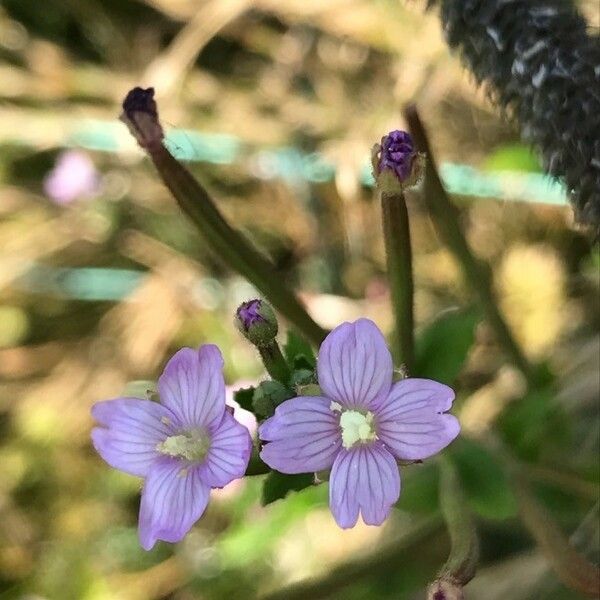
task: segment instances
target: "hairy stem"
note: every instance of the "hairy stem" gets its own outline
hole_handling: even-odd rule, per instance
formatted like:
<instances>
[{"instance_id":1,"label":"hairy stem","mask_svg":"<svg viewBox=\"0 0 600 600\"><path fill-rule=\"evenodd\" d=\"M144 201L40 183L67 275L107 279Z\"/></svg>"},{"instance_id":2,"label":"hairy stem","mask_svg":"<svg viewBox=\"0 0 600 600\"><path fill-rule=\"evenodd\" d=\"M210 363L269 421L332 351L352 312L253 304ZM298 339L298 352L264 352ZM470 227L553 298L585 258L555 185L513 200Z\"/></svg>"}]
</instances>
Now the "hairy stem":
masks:
<instances>
[{"instance_id":1,"label":"hairy stem","mask_svg":"<svg viewBox=\"0 0 600 600\"><path fill-rule=\"evenodd\" d=\"M381 200L383 230L386 253L388 280L389 279L395 325L395 336L396 358L406 365L408 372L412 374L415 356L414 343L413 287L412 256L409 221L406 203L403 193L380 192Z\"/></svg>"},{"instance_id":2,"label":"hairy stem","mask_svg":"<svg viewBox=\"0 0 600 600\"><path fill-rule=\"evenodd\" d=\"M223 263L243 276L267 297L275 308L317 346L327 334L309 315L293 293L283 284L281 276L267 259L257 251L247 239L227 222L208 193L182 164L173 157L163 144L163 132L159 119L153 89L133 88L125 98L121 117L141 147L148 153L164 183L182 210L194 224L206 241L210 249Z\"/></svg>"},{"instance_id":3,"label":"hairy stem","mask_svg":"<svg viewBox=\"0 0 600 600\"><path fill-rule=\"evenodd\" d=\"M439 462L441 475L440 482L440 503L442 511L451 540L451 551L447 561L440 571L439 578L449 579L464 587L475 575L479 558L479 542L476 530L454 466L448 458L441 456Z\"/></svg>"},{"instance_id":4,"label":"hairy stem","mask_svg":"<svg viewBox=\"0 0 600 600\"><path fill-rule=\"evenodd\" d=\"M288 386L291 374L289 366L284 357L276 340L272 340L269 344L257 347L264 365L269 375L274 379Z\"/></svg>"}]
</instances>

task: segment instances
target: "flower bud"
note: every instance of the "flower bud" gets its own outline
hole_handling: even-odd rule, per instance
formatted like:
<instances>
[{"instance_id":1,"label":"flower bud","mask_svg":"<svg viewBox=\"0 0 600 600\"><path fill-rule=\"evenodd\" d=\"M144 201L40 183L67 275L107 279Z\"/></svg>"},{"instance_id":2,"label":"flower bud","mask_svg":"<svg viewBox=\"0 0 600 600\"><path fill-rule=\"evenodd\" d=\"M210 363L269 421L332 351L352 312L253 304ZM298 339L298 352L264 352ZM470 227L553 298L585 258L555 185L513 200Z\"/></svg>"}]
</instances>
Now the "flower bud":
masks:
<instances>
[{"instance_id":1,"label":"flower bud","mask_svg":"<svg viewBox=\"0 0 600 600\"><path fill-rule=\"evenodd\" d=\"M278 332L278 325L276 317L270 305L263 300L259 299L254 299L249 301L242 303L236 311L235 324L238 329L251 343L260 348L270 344L275 338Z\"/></svg>"},{"instance_id":2,"label":"flower bud","mask_svg":"<svg viewBox=\"0 0 600 600\"><path fill-rule=\"evenodd\" d=\"M151 87L146 89L135 87L127 95L122 105L123 111L120 118L127 126L141 148L151 152L161 145L164 135L162 127L159 121L157 107L154 97L154 88Z\"/></svg>"},{"instance_id":3,"label":"flower bud","mask_svg":"<svg viewBox=\"0 0 600 600\"><path fill-rule=\"evenodd\" d=\"M381 144L376 144L372 150L372 157L373 175L379 189L383 192L390 193L399 192L418 183L422 175L424 164L424 156L416 151L410 133L398 130L394 130L382 138Z\"/></svg>"},{"instance_id":4,"label":"flower bud","mask_svg":"<svg viewBox=\"0 0 600 600\"><path fill-rule=\"evenodd\" d=\"M427 592L427 600L464 600L465 596L464 595L463 587L458 583L449 579L441 578L436 581L429 586Z\"/></svg>"}]
</instances>

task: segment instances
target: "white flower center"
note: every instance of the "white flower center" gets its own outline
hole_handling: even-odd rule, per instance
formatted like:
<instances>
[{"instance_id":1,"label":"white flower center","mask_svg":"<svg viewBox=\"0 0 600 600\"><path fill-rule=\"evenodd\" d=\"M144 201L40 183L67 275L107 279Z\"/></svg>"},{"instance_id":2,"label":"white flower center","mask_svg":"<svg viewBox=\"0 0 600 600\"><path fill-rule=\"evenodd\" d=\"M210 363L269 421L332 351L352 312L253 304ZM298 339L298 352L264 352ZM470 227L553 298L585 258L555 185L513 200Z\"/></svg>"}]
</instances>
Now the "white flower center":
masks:
<instances>
[{"instance_id":1,"label":"white flower center","mask_svg":"<svg viewBox=\"0 0 600 600\"><path fill-rule=\"evenodd\" d=\"M342 431L342 443L345 449L349 449L359 443L364 443L378 439L377 438L373 422L374 418L371 412L364 414L357 411L350 410L342 412L340 419L340 424Z\"/></svg>"},{"instance_id":2,"label":"white flower center","mask_svg":"<svg viewBox=\"0 0 600 600\"><path fill-rule=\"evenodd\" d=\"M173 457L182 458L191 462L201 462L206 456L210 446L210 438L205 432L198 430L194 430L181 434L168 437L156 446L156 450L162 454Z\"/></svg>"}]
</instances>

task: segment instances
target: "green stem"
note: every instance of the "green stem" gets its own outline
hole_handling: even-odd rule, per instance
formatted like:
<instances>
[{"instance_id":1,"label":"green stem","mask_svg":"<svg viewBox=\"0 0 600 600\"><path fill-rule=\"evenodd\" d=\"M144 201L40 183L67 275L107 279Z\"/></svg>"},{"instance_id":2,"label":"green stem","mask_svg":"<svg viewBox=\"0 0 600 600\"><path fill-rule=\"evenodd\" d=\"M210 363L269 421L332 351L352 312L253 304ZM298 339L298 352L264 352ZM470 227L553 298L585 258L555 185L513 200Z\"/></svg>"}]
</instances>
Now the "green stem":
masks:
<instances>
[{"instance_id":1,"label":"green stem","mask_svg":"<svg viewBox=\"0 0 600 600\"><path fill-rule=\"evenodd\" d=\"M285 359L276 340L272 340L272 342L266 345L258 346L259 352L264 365L267 371L271 377L287 386L291 376L290 368Z\"/></svg>"},{"instance_id":2,"label":"green stem","mask_svg":"<svg viewBox=\"0 0 600 600\"><path fill-rule=\"evenodd\" d=\"M281 274L277 273L270 262L257 252L245 238L226 221L206 191L183 165L174 158L161 143L148 148L149 154L163 181L174 197L182 210L191 220L204 237L210 249L228 266L242 275L267 297L274 307L309 339L318 346L327 334L309 315L293 293L281 283Z\"/></svg>"},{"instance_id":3,"label":"green stem","mask_svg":"<svg viewBox=\"0 0 600 600\"><path fill-rule=\"evenodd\" d=\"M475 575L479 558L479 542L476 530L454 466L448 458L441 456L438 461L440 468L440 502L442 513L445 519L451 542L451 550L447 561L439 573L439 579L448 579L462 586L466 585Z\"/></svg>"},{"instance_id":4,"label":"green stem","mask_svg":"<svg viewBox=\"0 0 600 600\"><path fill-rule=\"evenodd\" d=\"M474 255L467 242L459 220L456 207L452 203L441 182L425 129L421 121L415 106L409 105L403 111L417 149L427 155L427 161L424 182L424 199L438 233L460 264L467 282L475 291L498 340L513 363L522 371L530 385L534 383L531 365L516 342L498 307L493 287L493 280L489 266Z\"/></svg>"},{"instance_id":5,"label":"green stem","mask_svg":"<svg viewBox=\"0 0 600 600\"><path fill-rule=\"evenodd\" d=\"M415 355L414 344L413 283L411 240L408 213L404 196L400 193L381 192L382 221L387 263L387 269L396 331L395 342L397 354L396 358L406 365L408 372L412 374L414 365Z\"/></svg>"}]
</instances>

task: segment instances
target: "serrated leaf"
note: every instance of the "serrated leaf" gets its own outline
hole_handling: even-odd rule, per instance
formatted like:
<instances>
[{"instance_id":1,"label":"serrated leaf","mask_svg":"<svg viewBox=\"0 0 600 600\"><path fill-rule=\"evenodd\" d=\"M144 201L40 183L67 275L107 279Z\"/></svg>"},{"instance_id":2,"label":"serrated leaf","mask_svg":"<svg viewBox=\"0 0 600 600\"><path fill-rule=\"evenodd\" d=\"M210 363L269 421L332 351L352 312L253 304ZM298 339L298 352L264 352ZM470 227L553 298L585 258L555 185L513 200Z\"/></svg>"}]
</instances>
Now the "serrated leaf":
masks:
<instances>
[{"instance_id":1,"label":"serrated leaf","mask_svg":"<svg viewBox=\"0 0 600 600\"><path fill-rule=\"evenodd\" d=\"M466 496L472 509L484 518L501 520L512 517L516 514L517 508L516 501L500 463L487 449L477 442L464 438L460 438L453 443L448 452L449 457L455 464Z\"/></svg>"},{"instance_id":2,"label":"serrated leaf","mask_svg":"<svg viewBox=\"0 0 600 600\"><path fill-rule=\"evenodd\" d=\"M252 412L253 408L252 404L253 396L255 391L255 387L249 387L236 390L233 394L233 398L240 406L242 408L251 412Z\"/></svg>"},{"instance_id":3,"label":"serrated leaf","mask_svg":"<svg viewBox=\"0 0 600 600\"><path fill-rule=\"evenodd\" d=\"M429 378L448 384L452 384L462 369L474 341L475 329L480 317L477 311L450 311L445 313L425 328L417 340L416 351L417 356L414 376Z\"/></svg>"},{"instance_id":4,"label":"serrated leaf","mask_svg":"<svg viewBox=\"0 0 600 600\"><path fill-rule=\"evenodd\" d=\"M316 363L316 359L311 345L294 331L289 329L286 342L283 349L286 360L291 365L293 369L314 369Z\"/></svg>"},{"instance_id":5,"label":"serrated leaf","mask_svg":"<svg viewBox=\"0 0 600 600\"><path fill-rule=\"evenodd\" d=\"M299 474L293 475L283 474L276 471L271 471L265 479L263 486L261 501L263 506L267 505L285 497L292 491L300 491L314 484L314 478L312 474Z\"/></svg>"}]
</instances>

